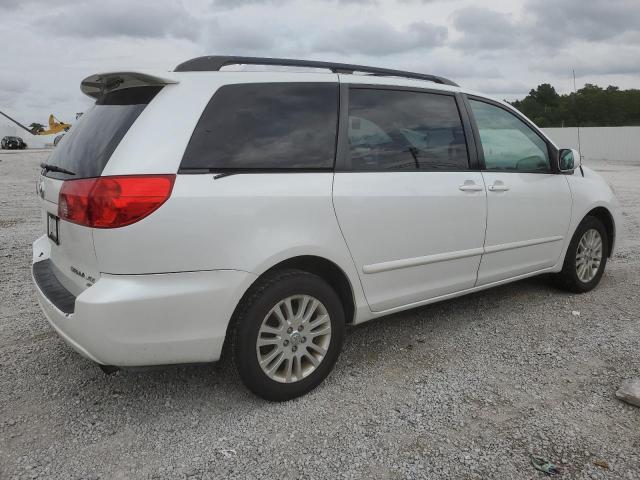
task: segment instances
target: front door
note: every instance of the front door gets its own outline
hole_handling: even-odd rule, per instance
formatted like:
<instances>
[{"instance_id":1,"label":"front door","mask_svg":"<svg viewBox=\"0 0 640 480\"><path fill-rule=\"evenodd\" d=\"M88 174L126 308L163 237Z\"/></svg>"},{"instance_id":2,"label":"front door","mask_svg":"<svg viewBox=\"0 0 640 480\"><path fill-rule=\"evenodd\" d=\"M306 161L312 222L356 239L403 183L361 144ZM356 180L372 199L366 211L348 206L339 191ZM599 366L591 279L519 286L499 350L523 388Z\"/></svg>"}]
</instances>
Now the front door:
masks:
<instances>
[{"instance_id":1,"label":"front door","mask_svg":"<svg viewBox=\"0 0 640 480\"><path fill-rule=\"evenodd\" d=\"M487 188L488 215L485 248L478 274L478 286L542 270L556 264L561 254L571 218L571 195L566 177L553 171L549 146L544 138L522 120L502 106L477 99L470 99L469 102L480 138L482 174Z\"/></svg>"},{"instance_id":2,"label":"front door","mask_svg":"<svg viewBox=\"0 0 640 480\"><path fill-rule=\"evenodd\" d=\"M481 172L470 170L467 145L456 98L453 94L360 87L354 85L349 89L348 133L343 140L343 162L336 167L333 194L337 219L355 263L368 301L373 312L383 311L473 287L475 283L483 245L486 221L486 195Z\"/></svg>"}]
</instances>

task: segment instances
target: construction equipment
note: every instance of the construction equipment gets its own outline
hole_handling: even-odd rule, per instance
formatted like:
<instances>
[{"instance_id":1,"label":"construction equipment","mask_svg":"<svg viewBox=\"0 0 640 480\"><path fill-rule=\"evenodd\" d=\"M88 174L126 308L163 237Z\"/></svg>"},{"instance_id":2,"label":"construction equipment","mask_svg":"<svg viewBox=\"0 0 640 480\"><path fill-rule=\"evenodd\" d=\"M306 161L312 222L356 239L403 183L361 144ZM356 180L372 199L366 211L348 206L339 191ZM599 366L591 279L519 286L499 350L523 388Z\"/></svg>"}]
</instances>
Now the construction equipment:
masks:
<instances>
[{"instance_id":1,"label":"construction equipment","mask_svg":"<svg viewBox=\"0 0 640 480\"><path fill-rule=\"evenodd\" d=\"M67 123L59 121L52 113L49 117L49 128L45 130L44 126L37 124L31 124L34 126L32 128L28 128L16 120L12 118L8 115L1 111L0 110L0 114L8 119L26 131L33 135L50 135L57 134L68 131L72 125Z\"/></svg>"}]
</instances>

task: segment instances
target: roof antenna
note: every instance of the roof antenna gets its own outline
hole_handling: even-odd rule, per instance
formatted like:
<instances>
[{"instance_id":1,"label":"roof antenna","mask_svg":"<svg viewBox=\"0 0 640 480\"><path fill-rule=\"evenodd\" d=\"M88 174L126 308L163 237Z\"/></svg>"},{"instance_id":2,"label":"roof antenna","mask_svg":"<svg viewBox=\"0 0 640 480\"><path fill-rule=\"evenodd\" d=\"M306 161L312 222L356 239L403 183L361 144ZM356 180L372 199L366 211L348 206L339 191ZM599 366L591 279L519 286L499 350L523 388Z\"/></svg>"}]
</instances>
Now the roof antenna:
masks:
<instances>
[{"instance_id":1,"label":"roof antenna","mask_svg":"<svg viewBox=\"0 0 640 480\"><path fill-rule=\"evenodd\" d=\"M580 124L578 116L576 117L577 123L577 138L578 142L579 160L579 164L580 172L584 178L584 172L582 166L582 160L583 156L581 152L580 128ZM575 101L577 106L577 95L576 80L575 69L572 70L573 75L573 79L574 93L576 96Z\"/></svg>"}]
</instances>

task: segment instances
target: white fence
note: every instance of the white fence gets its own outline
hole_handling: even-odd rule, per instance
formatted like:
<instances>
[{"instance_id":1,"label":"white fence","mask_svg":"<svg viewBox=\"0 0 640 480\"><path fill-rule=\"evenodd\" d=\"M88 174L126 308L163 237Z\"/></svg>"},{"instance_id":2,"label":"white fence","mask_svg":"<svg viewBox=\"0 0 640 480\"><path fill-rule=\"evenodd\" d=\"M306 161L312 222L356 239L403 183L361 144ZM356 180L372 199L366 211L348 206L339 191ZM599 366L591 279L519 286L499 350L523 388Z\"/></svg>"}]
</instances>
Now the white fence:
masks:
<instances>
[{"instance_id":1,"label":"white fence","mask_svg":"<svg viewBox=\"0 0 640 480\"><path fill-rule=\"evenodd\" d=\"M585 127L580 129L580 135L581 153L586 160L600 160L604 159L621 162L640 163L640 127ZM578 149L578 133L577 128L547 128L542 130L561 148L573 148Z\"/></svg>"}]
</instances>

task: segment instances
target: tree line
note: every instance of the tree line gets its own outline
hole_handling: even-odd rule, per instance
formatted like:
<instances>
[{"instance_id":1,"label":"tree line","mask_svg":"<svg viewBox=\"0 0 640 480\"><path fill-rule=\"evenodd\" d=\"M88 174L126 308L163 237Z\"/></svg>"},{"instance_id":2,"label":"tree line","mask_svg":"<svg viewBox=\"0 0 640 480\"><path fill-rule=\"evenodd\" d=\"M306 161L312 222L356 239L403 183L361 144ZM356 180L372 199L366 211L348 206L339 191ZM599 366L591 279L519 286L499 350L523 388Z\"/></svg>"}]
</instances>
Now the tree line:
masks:
<instances>
[{"instance_id":1,"label":"tree line","mask_svg":"<svg viewBox=\"0 0 640 480\"><path fill-rule=\"evenodd\" d=\"M636 126L640 126L640 89L621 90L615 86L609 86L604 88L591 84L587 84L575 93L559 95L551 84L541 84L536 89L532 89L524 99L511 102L513 106L519 110L540 127Z\"/></svg>"}]
</instances>

